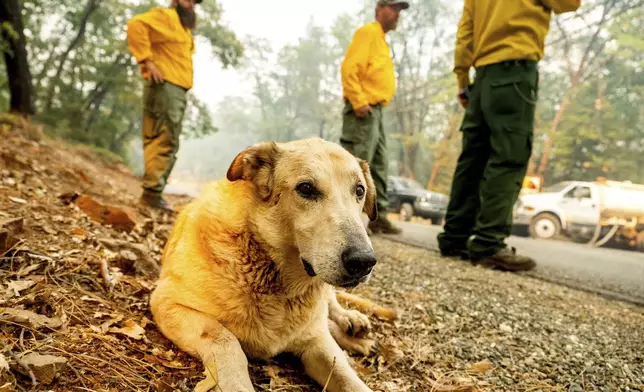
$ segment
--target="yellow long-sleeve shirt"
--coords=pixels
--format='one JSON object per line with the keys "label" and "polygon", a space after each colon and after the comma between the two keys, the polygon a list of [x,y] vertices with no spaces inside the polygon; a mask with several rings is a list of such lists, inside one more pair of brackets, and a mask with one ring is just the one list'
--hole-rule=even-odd
{"label": "yellow long-sleeve shirt", "polygon": [[193,67],[192,56],[195,50],[193,37],[189,29],[184,28],[175,9],[169,8],[153,8],[147,12],[135,16],[127,23],[127,36],[128,46],[131,52],[141,66],[141,72],[144,78],[149,79],[149,72],[143,63],[146,59],[152,60],[167,82],[189,89],[193,87]]}
{"label": "yellow long-sleeve shirt", "polygon": [[394,65],[390,53],[390,49],[385,37],[385,33],[380,24],[375,21],[361,27],[356,30],[348,47],[341,68],[341,77],[344,98],[348,99],[352,106],[356,109],[368,105],[380,104],[387,105],[391,101],[395,92],[395,82]]}
{"label": "yellow long-sleeve shirt", "polygon": [[522,59],[540,61],[544,56],[544,41],[549,29],[551,12],[558,14],[574,11],[579,8],[581,0],[464,0],[464,6],[458,29],[455,53],[455,62],[454,71],[457,76],[459,89],[470,85],[469,69],[502,61]]}

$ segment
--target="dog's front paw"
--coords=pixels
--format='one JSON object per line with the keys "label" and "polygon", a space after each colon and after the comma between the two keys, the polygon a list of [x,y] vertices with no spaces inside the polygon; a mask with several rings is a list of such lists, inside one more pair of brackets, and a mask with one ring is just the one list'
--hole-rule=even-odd
{"label": "dog's front paw", "polygon": [[354,310],[345,310],[338,318],[338,320],[335,320],[345,333],[350,336],[354,337],[361,338],[367,335],[371,329],[371,324],[369,318],[361,312]]}
{"label": "dog's front paw", "polygon": [[379,353],[381,349],[380,344],[374,340],[370,339],[360,338],[348,338],[341,347],[351,353],[355,354],[359,354],[365,357],[371,357]]}

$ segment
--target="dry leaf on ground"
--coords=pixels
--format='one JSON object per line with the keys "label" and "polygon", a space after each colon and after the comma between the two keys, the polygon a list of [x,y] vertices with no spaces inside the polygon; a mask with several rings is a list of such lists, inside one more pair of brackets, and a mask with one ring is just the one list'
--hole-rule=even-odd
{"label": "dry leaf on ground", "polygon": [[122,324],[125,325],[121,328],[111,328],[107,331],[114,333],[125,335],[133,339],[137,340],[141,340],[145,335],[145,329],[131,320],[127,320]]}
{"label": "dry leaf on ground", "polygon": [[20,277],[25,276],[38,269],[41,267],[41,264],[37,263],[25,267],[20,270],[16,275]]}
{"label": "dry leaf on ground", "polygon": [[12,295],[16,297],[20,297],[20,291],[26,290],[27,289],[35,285],[36,283],[35,281],[31,280],[24,280],[22,281],[13,281],[8,283],[7,286],[7,292]]}
{"label": "dry leaf on ground", "polygon": [[36,353],[29,353],[19,358],[20,366],[16,366],[15,370],[29,376],[27,369],[31,370],[38,381],[44,384],[50,384],[56,377],[67,365],[67,359],[63,357],[51,355],[43,355]]}
{"label": "dry leaf on ground", "polygon": [[0,374],[4,371],[8,371],[9,369],[9,365],[6,359],[3,354],[0,353]]}
{"label": "dry leaf on ground", "polygon": [[99,313],[95,313],[95,318],[101,318],[103,314],[104,315],[113,316],[113,317],[104,322],[99,326],[98,327],[93,325],[89,327],[96,332],[103,334],[107,333],[112,325],[117,323],[121,321],[124,317],[124,316],[120,314],[115,316],[109,314]]}
{"label": "dry leaf on ground", "polygon": [[50,318],[30,311],[10,308],[0,308],[0,325],[4,319],[5,320],[38,329],[45,327],[53,329],[59,329],[63,324],[61,319],[57,317]]}
{"label": "dry leaf on ground", "polygon": [[282,386],[290,384],[288,379],[279,374],[284,370],[278,366],[272,365],[268,365],[264,367],[264,371],[269,378],[270,376],[270,383],[271,389],[278,386]]}
{"label": "dry leaf on ground", "polygon": [[494,368],[494,366],[490,361],[486,360],[475,363],[471,366],[471,370],[478,373],[484,373]]}

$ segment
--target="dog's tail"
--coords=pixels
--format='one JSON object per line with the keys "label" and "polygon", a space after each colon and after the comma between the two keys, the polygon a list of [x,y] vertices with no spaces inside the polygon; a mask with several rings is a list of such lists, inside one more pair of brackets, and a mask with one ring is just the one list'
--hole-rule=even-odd
{"label": "dog's tail", "polygon": [[336,290],[336,297],[339,301],[353,305],[359,311],[369,316],[372,315],[380,319],[388,321],[395,321],[398,317],[397,312],[392,309],[383,307],[367,299],[344,291]]}

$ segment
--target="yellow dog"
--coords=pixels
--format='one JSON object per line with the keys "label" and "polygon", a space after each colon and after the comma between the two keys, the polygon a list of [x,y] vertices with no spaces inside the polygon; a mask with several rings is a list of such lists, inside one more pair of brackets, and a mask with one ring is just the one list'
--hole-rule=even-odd
{"label": "yellow dog", "polygon": [[[254,391],[249,375],[247,357],[267,359],[287,351],[301,358],[307,374],[321,385],[328,383],[327,390],[331,392],[352,392],[371,391],[350,366],[342,349],[367,355],[375,348],[375,342],[364,337],[370,328],[369,317],[357,311],[344,309],[337,300],[333,286],[354,287],[368,279],[377,260],[361,217],[364,211],[372,220],[376,218],[375,189],[367,163],[357,159],[338,145],[319,139],[308,139],[283,144],[265,143],[250,147],[239,153],[229,168],[226,179],[210,184],[195,201],[182,210],[164,250],[161,276],[151,298],[153,318],[163,334],[188,353],[203,360],[206,377],[195,390]],[[345,299],[367,307],[374,307],[346,294]],[[385,311],[384,317],[396,317]]]}

